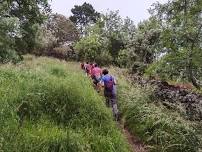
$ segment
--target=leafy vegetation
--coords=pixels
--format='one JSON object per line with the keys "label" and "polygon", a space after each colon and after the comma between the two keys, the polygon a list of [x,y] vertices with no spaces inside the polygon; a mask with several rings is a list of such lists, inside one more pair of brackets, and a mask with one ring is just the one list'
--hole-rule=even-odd
{"label": "leafy vegetation", "polygon": [[75,25],[69,19],[62,15],[58,14],[49,14],[48,18],[43,24],[40,30],[41,30],[41,34],[38,37],[39,40],[41,45],[40,48],[40,49],[35,50],[31,53],[33,53],[36,55],[43,55],[55,57],[61,59],[66,59],[64,60],[76,58],[74,50],[71,47],[72,43],[79,39],[79,34],[77,29]]}
{"label": "leafy vegetation", "polygon": [[40,26],[43,22],[45,18],[47,13],[50,11],[49,8],[48,2],[45,0],[34,1],[34,0],[25,1],[11,0],[12,1],[3,0],[2,2],[1,0],[0,13],[0,45],[1,49],[0,58],[0,62],[7,62],[11,60],[15,60],[16,61],[20,59],[18,55],[29,52],[34,49],[38,48],[37,37],[38,32],[40,28]]}
{"label": "leafy vegetation", "polygon": [[[0,151],[68,151],[75,152],[82,151],[93,152],[108,151],[125,152],[130,151],[125,139],[113,121],[111,113],[105,106],[102,98],[94,91],[89,80],[84,76],[75,63],[68,63],[46,58],[36,58],[32,56],[26,56],[23,61],[23,54],[32,53],[39,55],[53,56],[62,59],[77,59],[83,61],[95,62],[101,65],[113,65],[123,68],[127,68],[128,71],[140,76],[147,76],[172,82],[181,81],[193,85],[201,94],[202,76],[202,0],[169,0],[166,4],[154,3],[149,10],[150,18],[135,25],[130,18],[123,18],[119,15],[119,11],[110,11],[105,14],[98,13],[91,4],[85,3],[80,6],[76,5],[72,10],[72,15],[69,19],[62,15],[52,14],[47,0],[9,0],[0,0],[0,63],[8,63],[0,66],[0,114]],[[187,120],[179,113],[181,107],[177,107],[179,110],[169,109],[155,101],[150,85],[144,88],[137,85],[132,85],[125,79],[128,75],[119,71],[120,69],[111,69],[119,79],[118,94],[118,100],[125,127],[133,134],[139,136],[142,141],[146,143],[151,151],[180,152],[197,152],[201,148],[202,134],[201,123],[193,119]]]}
{"label": "leafy vegetation", "polygon": [[165,4],[160,4],[158,3],[154,4],[154,8],[150,10],[153,17],[155,17],[161,26],[162,31],[161,38],[161,45],[167,49],[165,50],[162,49],[166,56],[162,60],[164,61],[158,64],[164,68],[157,68],[160,69],[165,69],[166,66],[166,71],[159,73],[170,73],[169,76],[171,75],[175,77],[175,78],[181,76],[185,80],[187,80],[192,83],[195,87],[199,89],[201,84],[197,81],[201,81],[201,64],[202,50],[201,46],[202,40],[202,15],[201,17],[202,11],[202,2],[195,0],[179,0],[177,1],[170,1]]}
{"label": "leafy vegetation", "polygon": [[[197,128],[196,130],[196,125],[186,120],[178,113],[173,110],[169,110],[163,106],[156,104],[152,89],[149,87],[143,88],[137,85],[132,85],[128,82],[120,69],[115,68],[110,70],[117,76],[118,80],[118,96],[119,106],[122,114],[123,120],[125,127],[129,129],[131,133],[139,136],[141,140],[145,142],[150,150],[156,152],[156,151],[177,152],[177,151],[182,152],[197,152],[200,145],[200,140],[199,134],[202,134]],[[125,73],[125,71],[122,72]]]}
{"label": "leafy vegetation", "polygon": [[[194,0],[177,0],[175,1],[170,1],[164,4],[156,3],[153,5],[149,11],[151,15],[149,19],[139,23],[136,27],[130,18],[122,19],[118,12],[118,11],[106,13],[101,15],[99,20],[93,25],[90,25],[86,32],[85,37],[80,39],[84,43],[83,39],[91,39],[92,36],[97,35],[97,49],[100,45],[103,46],[99,51],[107,53],[110,59],[112,57],[112,63],[120,67],[128,67],[133,73],[144,74],[145,72],[149,75],[159,76],[160,77],[169,80],[177,80],[190,82],[198,89],[200,89],[201,81],[201,67],[202,63],[201,48],[202,39],[201,35],[201,14],[202,6],[200,1]],[[96,60],[96,56],[94,56],[91,49],[85,48],[85,53],[92,54],[91,59]]]}
{"label": "leafy vegetation", "polygon": [[73,63],[66,64],[65,62],[60,62],[56,60],[45,58],[36,58],[32,56],[26,56],[23,63],[21,63],[16,66],[10,64],[4,65],[0,67],[0,80],[1,84],[0,89],[0,109],[1,113],[0,122],[0,151],[41,151],[45,152],[52,151],[69,151],[73,152],[84,151],[104,151],[128,152],[129,149],[120,131],[117,129],[112,117],[110,110],[105,107],[103,98],[98,95],[91,85],[90,82],[79,69],[77,65]]}
{"label": "leafy vegetation", "polygon": [[84,2],[86,3],[82,3],[84,4],[80,6],[76,5],[71,10],[71,11],[73,15],[71,17],[70,15],[70,20],[77,25],[77,26],[80,30],[81,34],[85,34],[84,31],[85,33],[85,28],[89,25],[95,23],[98,19],[100,15],[100,13],[96,12],[96,11],[91,4]]}

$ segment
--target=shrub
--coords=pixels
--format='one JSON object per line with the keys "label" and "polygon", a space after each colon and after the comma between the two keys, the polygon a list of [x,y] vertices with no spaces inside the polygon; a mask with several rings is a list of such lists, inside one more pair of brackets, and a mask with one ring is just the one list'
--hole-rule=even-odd
{"label": "shrub", "polygon": [[91,35],[93,36],[90,36],[83,38],[78,42],[77,42],[75,46],[75,50],[78,52],[78,56],[80,60],[85,60],[94,61],[97,55],[98,56],[101,52],[101,47],[102,47],[100,42],[99,41],[99,37],[95,35]]}
{"label": "shrub", "polygon": [[23,59],[23,57],[16,52],[17,51],[10,49],[6,49],[8,50],[1,50],[0,57],[0,63],[6,63],[10,62],[17,63]]}
{"label": "shrub", "polygon": [[119,67],[124,68],[128,66],[129,65],[130,57],[129,59],[129,54],[128,50],[124,49],[126,50],[120,50],[119,54],[118,55],[117,62],[119,66]]}
{"label": "shrub", "polygon": [[95,60],[97,64],[98,63],[100,65],[105,66],[103,65],[108,65],[112,64],[113,60],[112,56],[110,55],[108,51],[105,51],[101,52],[101,54],[96,56]]}

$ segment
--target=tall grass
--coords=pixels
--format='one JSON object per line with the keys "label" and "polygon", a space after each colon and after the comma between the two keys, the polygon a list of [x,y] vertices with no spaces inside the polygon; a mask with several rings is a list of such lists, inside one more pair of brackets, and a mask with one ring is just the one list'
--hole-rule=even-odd
{"label": "tall grass", "polygon": [[118,78],[118,98],[120,110],[121,111],[125,127],[127,127],[130,131],[133,134],[140,137],[140,139],[148,145],[150,151],[159,152],[198,152],[200,144],[197,131],[189,121],[185,120],[176,112],[167,109],[162,106],[156,105],[152,93],[152,88],[149,87],[143,88],[139,86],[132,85],[127,81],[123,75],[123,72],[118,72],[121,70],[111,68],[111,70]]}
{"label": "tall grass", "polygon": [[[129,150],[128,146],[124,138],[114,122],[110,110],[105,107],[103,98],[98,95],[94,90],[89,81],[79,69],[78,65],[74,63],[68,63],[46,58],[36,58],[32,56],[26,56],[24,62],[21,63],[15,66],[11,64],[1,65],[0,70],[0,151],[13,152],[13,151],[46,152],[69,152],[128,152]],[[22,103],[26,103],[26,108],[22,110],[18,108]],[[19,124],[19,115],[23,115],[22,125]]]}

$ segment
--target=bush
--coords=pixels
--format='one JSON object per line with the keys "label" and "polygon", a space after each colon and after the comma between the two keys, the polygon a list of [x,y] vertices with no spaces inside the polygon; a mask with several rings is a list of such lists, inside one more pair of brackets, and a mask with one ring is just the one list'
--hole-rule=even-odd
{"label": "bush", "polygon": [[126,50],[120,50],[117,60],[117,62],[119,66],[119,67],[123,68],[128,67],[130,61],[129,54],[128,50],[124,49]]}
{"label": "bush", "polygon": [[96,62],[97,63],[102,66],[103,66],[106,65],[104,66],[112,64],[113,60],[113,59],[109,53],[110,52],[104,51],[102,52],[101,53],[101,54],[96,56],[95,60]]}
{"label": "bush", "polygon": [[15,39],[19,38],[21,36],[20,29],[20,23],[18,18],[12,17],[7,18],[5,17],[0,17],[0,50],[0,63],[15,62],[15,63],[19,61],[20,60],[20,56],[18,52],[16,50],[16,44]]}
{"label": "bush", "polygon": [[132,73],[137,73],[141,75],[143,75],[144,74],[147,67],[147,65],[141,62],[134,62],[132,65],[131,69]]}
{"label": "bush", "polygon": [[97,55],[98,56],[101,52],[101,47],[102,47],[100,42],[99,41],[99,37],[95,35],[91,35],[93,36],[90,36],[83,38],[78,42],[77,42],[75,46],[75,50],[77,51],[79,59],[81,60],[85,60],[94,61]]}
{"label": "bush", "polygon": [[74,50],[73,50],[68,46],[60,46],[62,47],[58,47],[51,49],[53,50],[50,50],[45,53],[44,54],[48,56],[54,57],[60,59],[69,60],[78,58],[77,57],[77,56]]}
{"label": "bush", "polygon": [[99,36],[95,35],[91,35],[81,39],[80,41],[76,43],[75,48],[76,51],[78,55],[78,59],[83,61],[84,60],[90,61],[92,62],[96,62],[101,65],[108,65],[112,63],[112,57],[109,52],[109,51],[106,50],[105,47],[102,42]]}
{"label": "bush", "polygon": [[10,65],[1,66],[0,71],[0,80],[1,84],[0,89],[0,110],[1,114],[0,121],[0,150],[5,151],[38,151],[42,152],[55,151],[69,151],[73,152],[86,151],[90,152],[103,151],[110,151],[125,152],[129,151],[128,147],[120,131],[117,129],[110,111],[105,106],[102,98],[94,90],[90,82],[80,70],[78,64],[61,62],[46,58],[35,58],[31,56],[26,56],[24,62],[16,66]]}
{"label": "bush", "polygon": [[16,52],[17,51],[10,49],[6,49],[8,50],[1,50],[0,57],[0,63],[9,63],[7,62],[17,63],[23,59],[23,57]]}

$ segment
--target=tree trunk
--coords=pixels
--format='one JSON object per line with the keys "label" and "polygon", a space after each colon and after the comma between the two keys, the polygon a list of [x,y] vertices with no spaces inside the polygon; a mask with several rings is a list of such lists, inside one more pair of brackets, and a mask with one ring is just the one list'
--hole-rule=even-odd
{"label": "tree trunk", "polygon": [[189,71],[189,78],[193,85],[198,89],[200,89],[200,86],[197,82],[193,74],[193,72],[192,68],[189,67],[188,71],[189,69],[188,73]]}
{"label": "tree trunk", "polygon": [[197,82],[195,77],[194,76],[192,66],[192,58],[193,52],[192,52],[194,48],[194,43],[193,41],[191,48],[188,53],[188,77],[189,79],[192,83],[197,89],[200,89],[200,86]]}

